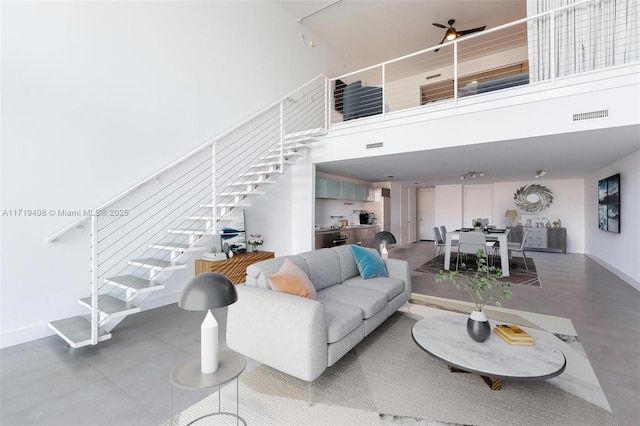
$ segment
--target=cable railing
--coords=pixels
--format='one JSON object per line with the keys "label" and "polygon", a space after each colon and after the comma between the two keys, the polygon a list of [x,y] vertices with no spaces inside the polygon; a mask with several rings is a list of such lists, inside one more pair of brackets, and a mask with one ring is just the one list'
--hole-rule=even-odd
{"label": "cable railing", "polygon": [[464,37],[408,55],[331,79],[332,96],[330,110],[331,126],[367,117],[385,117],[389,113],[410,110],[422,111],[434,105],[456,106],[464,99],[492,92],[540,83],[553,84],[557,79],[578,74],[636,62],[640,59],[639,28],[640,13],[637,2],[628,2],[623,5],[610,1],[586,0],[552,10],[544,10],[548,5],[543,2],[528,2],[528,17]]}
{"label": "cable railing", "polygon": [[186,261],[194,252],[206,250],[217,243],[212,241],[226,222],[234,219],[250,201],[253,196],[261,194],[262,185],[272,182],[307,146],[310,137],[326,133],[327,123],[327,79],[321,75],[314,79],[188,154],[52,235],[47,241],[52,241],[86,221],[91,223],[90,241],[91,259],[91,294],[79,302],[90,309],[91,331],[91,345],[100,341],[100,327],[139,310],[139,306],[153,291],[164,287],[164,282],[174,271],[186,268]]}

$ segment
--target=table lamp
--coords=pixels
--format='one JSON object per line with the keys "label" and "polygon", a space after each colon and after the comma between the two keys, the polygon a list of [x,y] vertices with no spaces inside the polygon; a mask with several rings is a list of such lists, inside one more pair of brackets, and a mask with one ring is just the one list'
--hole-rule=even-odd
{"label": "table lamp", "polygon": [[508,218],[510,222],[510,226],[513,226],[514,219],[518,217],[517,211],[515,210],[506,210],[505,217],[507,217]]}
{"label": "table lamp", "polygon": [[377,233],[374,237],[374,243],[382,245],[380,250],[382,259],[388,259],[388,252],[386,248],[386,244],[396,244],[396,240],[394,236],[389,232],[383,231]]}
{"label": "table lamp", "polygon": [[215,372],[218,368],[218,323],[210,310],[229,306],[238,300],[237,292],[232,282],[223,274],[212,272],[197,275],[188,282],[182,292],[179,302],[179,307],[186,310],[199,311],[208,311],[201,326],[201,373],[206,374]]}

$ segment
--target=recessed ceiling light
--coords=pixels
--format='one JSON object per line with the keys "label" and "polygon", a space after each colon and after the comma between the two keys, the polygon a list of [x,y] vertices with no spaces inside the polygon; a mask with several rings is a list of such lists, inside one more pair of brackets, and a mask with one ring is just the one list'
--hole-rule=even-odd
{"label": "recessed ceiling light", "polygon": [[386,177],[388,178],[393,178],[396,176],[390,175],[388,176]]}

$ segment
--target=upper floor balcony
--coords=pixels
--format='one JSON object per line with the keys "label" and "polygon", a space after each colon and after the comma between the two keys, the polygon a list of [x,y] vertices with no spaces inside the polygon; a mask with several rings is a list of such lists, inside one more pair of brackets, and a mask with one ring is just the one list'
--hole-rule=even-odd
{"label": "upper floor balcony", "polygon": [[337,133],[347,132],[392,119],[424,119],[425,114],[436,114],[440,117],[491,107],[490,102],[502,107],[516,103],[530,103],[544,92],[552,97],[565,96],[566,92],[549,90],[573,87],[582,83],[597,84],[584,89],[591,92],[608,88],[612,85],[627,85],[629,80],[611,81],[612,77],[628,77],[637,80],[640,55],[639,29],[640,13],[637,3],[631,2],[624,9],[613,2],[587,0],[552,10],[544,10],[540,2],[528,2],[528,16],[517,21],[462,37],[389,61],[331,79],[329,102],[329,127]]}

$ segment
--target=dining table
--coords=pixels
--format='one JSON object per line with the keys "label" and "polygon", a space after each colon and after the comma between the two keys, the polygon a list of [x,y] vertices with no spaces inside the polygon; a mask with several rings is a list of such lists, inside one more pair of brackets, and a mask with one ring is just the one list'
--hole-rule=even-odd
{"label": "dining table", "polygon": [[[502,273],[504,277],[509,277],[509,258],[508,241],[509,229],[490,231],[485,232],[485,238],[488,242],[495,241],[499,242]],[[452,240],[458,240],[460,233],[473,231],[471,230],[460,229],[462,230],[451,231],[446,233],[445,250],[444,269],[448,271],[450,267]]]}

